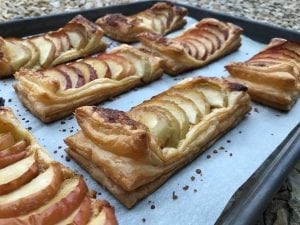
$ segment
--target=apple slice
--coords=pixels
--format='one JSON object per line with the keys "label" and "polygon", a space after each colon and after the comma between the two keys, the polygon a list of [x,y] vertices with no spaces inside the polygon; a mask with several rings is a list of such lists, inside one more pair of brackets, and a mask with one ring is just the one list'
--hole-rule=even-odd
{"label": "apple slice", "polygon": [[202,115],[202,117],[206,115],[210,112],[210,105],[207,101],[204,95],[199,91],[191,89],[173,89],[168,93],[174,93],[180,95],[189,99],[195,103]]}
{"label": "apple slice", "polygon": [[228,39],[228,31],[219,27],[219,26],[211,24],[203,24],[202,29],[205,30],[206,30],[213,34],[219,38],[221,42],[222,43]]}
{"label": "apple slice", "polygon": [[39,51],[40,58],[39,59],[40,65],[43,67],[48,67],[53,62],[55,55],[56,49],[54,43],[50,40],[44,37],[44,36],[40,36],[38,37],[34,37],[30,39],[32,43],[36,46]]}
{"label": "apple slice", "polygon": [[[36,210],[32,211],[28,214],[18,218],[7,219],[7,222],[11,222],[12,225],[18,221],[22,221],[26,224],[35,224],[52,225],[57,223],[65,219],[69,216],[80,206],[87,194],[88,189],[85,183],[81,177],[75,175],[75,177],[64,180],[59,190],[55,196],[45,204]],[[0,224],[2,222],[0,218]]]}
{"label": "apple slice", "polygon": [[71,85],[72,87],[70,88],[77,88],[82,86],[86,83],[84,83],[84,78],[82,74],[81,75],[81,71],[77,71],[76,69],[64,64],[61,65],[56,67],[56,69],[57,69],[61,72],[68,76],[71,81],[72,84]]}
{"label": "apple slice", "polygon": [[79,207],[69,216],[55,225],[61,225],[72,224],[81,225],[85,225],[89,222],[91,217],[93,216],[92,203],[91,199],[87,196],[86,196]]}
{"label": "apple slice", "polygon": [[183,110],[175,103],[171,101],[156,99],[154,100],[150,100],[142,103],[143,106],[159,106],[159,107],[169,111],[174,117],[178,122],[180,126],[180,139],[184,138],[189,128],[189,121],[187,116],[184,110]]}
{"label": "apple slice", "polygon": [[100,59],[106,62],[111,72],[111,78],[115,80],[120,80],[128,76],[133,74],[135,71],[134,67],[131,62],[121,55],[120,55],[113,53],[111,54],[104,54],[98,57]]}
{"label": "apple slice", "polygon": [[58,38],[60,39],[61,47],[61,51],[63,52],[67,51],[71,49],[71,44],[69,38],[66,34],[64,30],[61,27],[60,29],[54,32],[52,32],[49,34],[53,37]]}
{"label": "apple slice", "polygon": [[13,154],[17,153],[26,149],[27,144],[25,140],[22,140],[9,147],[5,149],[0,151],[0,157],[2,157]]}
{"label": "apple slice", "polygon": [[53,43],[55,47],[55,58],[59,56],[62,53],[63,49],[62,43],[60,38],[54,35],[53,36],[50,32],[50,34],[47,34],[45,37],[53,42]]}
{"label": "apple slice", "polygon": [[0,170],[0,178],[1,176],[0,185],[0,195],[3,195],[13,191],[19,188],[23,185],[27,183],[39,174],[38,166],[38,162],[36,160],[36,154],[33,154],[28,157],[23,159]]}
{"label": "apple slice", "polygon": [[101,208],[101,211],[96,214],[90,221],[87,225],[118,225],[118,223],[115,216],[114,209],[108,205],[104,205],[100,203],[100,206],[96,206],[94,207]]}
{"label": "apple slice", "polygon": [[209,29],[201,28],[199,31],[199,33],[200,35],[208,38],[213,44],[214,48],[214,52],[220,48],[221,46],[222,40],[221,42],[220,38],[213,33],[208,30]]}
{"label": "apple slice", "polygon": [[195,103],[191,100],[183,96],[173,93],[170,94],[162,95],[158,98],[160,99],[174,102],[175,103],[183,110],[184,110],[191,124],[195,124],[199,122],[201,118],[201,113]]}
{"label": "apple slice", "polygon": [[187,50],[188,54],[194,58],[197,59],[199,58],[199,54],[197,53],[199,53],[196,46],[193,42],[188,40],[189,39],[182,39],[184,40],[180,40],[180,41]]}
{"label": "apple slice", "polygon": [[6,149],[15,144],[15,140],[13,136],[9,131],[8,133],[4,133],[0,134],[0,152],[5,149]]}
{"label": "apple slice", "polygon": [[175,146],[178,141],[180,129],[179,125],[177,121],[169,111],[164,109],[157,106],[141,106],[143,107],[138,107],[131,109],[128,115],[135,120],[142,123],[148,127],[150,131],[150,133],[154,136],[158,143],[162,147],[171,146]]}
{"label": "apple slice", "polygon": [[96,71],[97,77],[98,78],[110,78],[111,76],[111,72],[106,62],[104,62],[96,58],[89,58],[84,60],[83,61],[83,62],[89,65]]}
{"label": "apple slice", "polygon": [[63,177],[60,164],[56,163],[51,163],[48,169],[32,180],[28,183],[16,190],[5,195],[0,196],[0,218],[15,217],[25,214],[30,211],[36,209],[44,204],[55,196],[59,189],[61,185]]}
{"label": "apple slice", "polygon": [[10,165],[22,159],[27,155],[27,151],[25,150],[15,153],[4,156],[0,158],[0,169]]}
{"label": "apple slice", "polygon": [[31,58],[31,51],[24,45],[21,43],[23,42],[18,39],[6,39],[5,42],[5,52],[10,60],[11,64],[15,71],[16,70],[17,70],[29,62]]}
{"label": "apple slice", "polygon": [[199,59],[205,60],[207,56],[209,51],[208,50],[206,46],[203,42],[200,41],[202,40],[197,39],[194,37],[187,37],[187,41],[188,40],[191,42],[193,42],[199,52],[198,55],[199,55],[198,58]]}
{"label": "apple slice", "polygon": [[227,98],[226,94],[224,94],[220,87],[216,86],[218,85],[208,84],[202,84],[204,85],[197,86],[197,89],[202,92],[205,97],[207,101],[212,107],[219,108],[226,107],[227,105]]}
{"label": "apple slice", "polygon": [[46,76],[51,77],[55,79],[59,82],[61,90],[64,90],[72,88],[72,82],[70,78],[67,74],[62,71],[59,70],[55,68],[51,68],[53,69],[49,69],[42,71],[43,75]]}
{"label": "apple slice", "polygon": [[30,69],[37,65],[39,65],[39,61],[40,55],[38,54],[40,54],[38,49],[37,48],[29,39],[26,39],[21,43],[25,46],[30,50],[31,54],[31,58],[24,66],[25,68],[29,68]]}
{"label": "apple slice", "polygon": [[65,32],[68,37],[70,41],[70,43],[73,48],[80,49],[84,48],[87,44],[88,40],[86,34],[85,28],[81,25],[72,23],[73,24],[66,24],[68,25],[64,27]]}
{"label": "apple slice", "polygon": [[80,62],[75,62],[68,65],[73,68],[74,68],[79,71],[83,75],[84,79],[84,82],[87,83],[92,81],[98,78],[96,72],[92,66],[86,63],[83,62],[85,61],[78,61]]}

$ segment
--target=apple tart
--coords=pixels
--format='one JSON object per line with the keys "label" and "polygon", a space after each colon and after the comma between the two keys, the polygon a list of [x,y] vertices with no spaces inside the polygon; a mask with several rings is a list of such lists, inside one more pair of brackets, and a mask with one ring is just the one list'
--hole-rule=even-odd
{"label": "apple tart", "polygon": [[5,38],[0,37],[0,77],[8,77],[21,68],[37,69],[46,68],[69,61],[104,50],[106,48],[106,44],[102,41],[103,33],[102,29],[80,15],[78,15],[61,28],[56,31],[53,31],[40,35],[22,39],[12,38]]}
{"label": "apple tart", "polygon": [[83,178],[61,164],[53,160],[37,143],[29,132],[23,128],[14,115],[11,109],[6,107],[0,107],[0,211],[0,225],[51,225],[56,224],[64,225],[71,224],[98,225],[117,224],[113,208],[106,201],[96,200],[93,196],[93,192],[89,191]]}
{"label": "apple tart", "polygon": [[107,35],[113,39],[116,40],[129,43],[138,41],[137,35],[143,32],[152,32],[157,34],[164,35],[172,31],[180,28],[185,25],[187,21],[183,18],[187,14],[187,10],[185,8],[173,5],[169,3],[165,3],[161,2],[155,4],[150,8],[131,16],[125,16],[121,14],[109,14],[103,17],[99,18],[96,22],[104,31],[106,35]]}
{"label": "apple tart", "polygon": [[44,122],[50,122],[64,117],[72,113],[78,106],[95,104],[108,99],[111,97],[131,89],[134,87],[145,84],[157,79],[163,75],[163,71],[160,66],[161,59],[157,57],[148,55],[128,45],[121,45],[110,52],[94,57],[86,58],[78,61],[60,65],[53,68],[37,71],[22,69],[14,75],[18,81],[14,87],[20,99],[27,108]]}
{"label": "apple tart", "polygon": [[184,80],[168,90],[133,108],[127,112],[90,106],[76,108],[75,115],[81,130],[75,134],[65,139],[68,154],[73,158],[118,199],[127,207],[131,208],[140,200],[157,189],[174,173],[192,160],[216,141],[222,135],[238,123],[250,109],[250,98],[246,92],[247,88],[239,84],[228,82],[222,79],[198,77]]}
{"label": "apple tart", "polygon": [[166,38],[162,36],[147,32],[138,35],[139,40],[142,42],[141,48],[150,53],[158,56],[164,59],[162,65],[163,69],[169,74],[176,75],[185,71],[201,67],[216,59],[228,54],[238,49],[241,44],[240,34],[242,33],[242,29],[234,24],[222,22],[211,18],[202,19],[202,20],[192,27],[185,31],[180,35],[174,38]]}
{"label": "apple tart", "polygon": [[267,47],[247,61],[243,63],[233,63],[226,66],[226,68],[230,74],[229,79],[246,85],[249,89],[249,94],[253,100],[272,107],[282,110],[290,110],[300,94],[300,43],[288,41],[284,39],[273,38]]}

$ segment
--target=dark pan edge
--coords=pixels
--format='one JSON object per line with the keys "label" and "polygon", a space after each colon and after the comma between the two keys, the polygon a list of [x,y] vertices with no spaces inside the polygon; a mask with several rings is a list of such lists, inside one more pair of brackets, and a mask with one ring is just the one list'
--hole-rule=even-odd
{"label": "dark pan edge", "polygon": [[[142,1],[126,4],[85,10],[68,12],[66,13],[43,16],[17,20],[0,23],[0,35],[4,37],[12,36],[19,37],[27,36],[52,30],[54,30],[62,26],[75,16],[80,14],[93,21],[102,16],[109,13],[115,13],[119,12],[125,14],[132,14],[150,7],[157,2],[170,2],[168,1]],[[267,43],[274,37],[279,37],[295,41],[299,41],[300,37],[300,33],[295,31],[271,25],[264,23],[236,17],[222,13],[207,10],[183,4],[175,3],[172,2],[173,4],[185,7],[189,10],[189,16],[199,20],[205,17],[214,17],[224,21],[232,22],[240,26],[244,29],[244,34],[252,39],[260,42]]]}
{"label": "dark pan edge", "polygon": [[267,206],[271,200],[273,195],[277,192],[288,173],[300,157],[300,122],[299,124],[291,131],[287,137],[266,160],[252,175],[233,195],[215,224],[216,225],[253,225]]}

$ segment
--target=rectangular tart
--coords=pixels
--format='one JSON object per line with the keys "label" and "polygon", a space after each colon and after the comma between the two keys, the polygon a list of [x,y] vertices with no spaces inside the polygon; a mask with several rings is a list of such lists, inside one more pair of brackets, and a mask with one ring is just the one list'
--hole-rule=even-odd
{"label": "rectangular tart", "polygon": [[14,38],[4,38],[0,37],[0,78],[10,76],[21,68],[36,69],[47,68],[58,64],[66,62],[104,50],[106,48],[106,44],[101,40],[103,36],[103,30],[95,24],[80,15],[78,15],[70,21],[63,27],[55,31],[51,31],[47,33],[27,38],[20,39]]}
{"label": "rectangular tart", "polygon": [[245,62],[239,63],[233,63],[226,66],[226,68],[230,74],[229,80],[241,83],[247,86],[249,94],[253,100],[280,110],[290,110],[298,98],[300,91],[300,43],[292,42],[284,39],[274,38],[268,45],[268,46]]}
{"label": "rectangular tart", "polygon": [[163,71],[160,66],[160,59],[154,56],[150,56],[128,45],[122,45],[114,49],[111,52],[69,63],[60,65],[53,68],[37,71],[22,69],[14,74],[18,82],[14,86],[15,89],[21,101],[30,111],[44,122],[51,122],[71,114],[78,106],[97,104],[114,96],[131,89],[137,86],[145,84],[157,79],[163,75]]}
{"label": "rectangular tart", "polygon": [[65,225],[69,224],[104,225],[110,224],[117,225],[117,221],[115,217],[114,210],[107,201],[96,200],[93,193],[89,191],[83,178],[61,164],[53,160],[46,152],[35,140],[31,134],[22,127],[10,108],[6,107],[0,107],[0,212],[0,225],[37,225],[58,224]]}
{"label": "rectangular tart", "polygon": [[68,145],[67,152],[100,183],[127,207],[131,208],[140,200],[154,191],[165,182],[169,177],[204,151],[220,137],[240,121],[250,109],[250,99],[244,86],[226,81],[222,79],[197,77],[198,78],[187,79],[172,87],[168,90],[146,101],[126,112],[89,106],[80,107],[74,112],[81,130],[77,133],[65,139],[66,144]]}
{"label": "rectangular tart", "polygon": [[157,34],[164,35],[172,31],[180,28],[185,25],[187,21],[183,18],[187,14],[187,10],[183,7],[175,6],[169,3],[162,2],[155,4],[150,8],[136,14],[128,16],[123,15],[118,13],[105,15],[104,17],[99,18],[96,22],[104,31],[106,35],[115,40],[128,43],[134,42],[138,41],[137,35],[143,32],[151,32]]}
{"label": "rectangular tart", "polygon": [[162,66],[165,72],[171,75],[176,75],[185,71],[201,67],[216,59],[224,56],[238,49],[241,44],[241,40],[240,36],[242,32],[242,29],[234,24],[222,22],[216,19],[208,18],[203,19],[192,27],[186,30],[178,36],[173,38],[168,38],[148,32],[143,33],[137,36],[142,44],[141,48],[150,53],[161,57],[163,60]]}

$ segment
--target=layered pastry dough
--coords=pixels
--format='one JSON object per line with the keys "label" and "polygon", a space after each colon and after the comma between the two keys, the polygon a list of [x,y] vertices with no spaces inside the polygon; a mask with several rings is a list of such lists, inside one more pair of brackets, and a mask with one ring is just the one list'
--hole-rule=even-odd
{"label": "layered pastry dough", "polygon": [[159,78],[163,73],[160,64],[161,59],[146,54],[128,45],[121,45],[120,47],[113,49],[110,53],[106,53],[95,57],[87,58],[74,62],[60,65],[46,70],[34,71],[23,69],[16,73],[15,76],[18,81],[14,87],[20,99],[27,108],[44,122],[50,122],[71,114],[78,106],[95,104],[128,90],[139,85],[145,84]]}
{"label": "layered pastry dough", "polygon": [[172,31],[180,28],[186,24],[184,17],[187,13],[186,9],[178,6],[174,6],[169,3],[157,3],[150,8],[137,14],[129,16],[125,16],[121,14],[109,14],[97,20],[96,23],[101,26],[105,33],[107,35],[113,39],[123,42],[129,43],[138,41],[137,35],[143,32],[152,32],[157,34],[164,35]]}
{"label": "layered pastry dough", "polygon": [[40,147],[28,131],[23,128],[14,115],[10,108],[0,107],[0,225],[67,225],[72,224],[95,225],[118,225],[114,213],[114,209],[105,201],[95,199],[92,192],[88,190],[83,178],[61,164],[52,160],[48,154]]}
{"label": "layered pastry dough", "polygon": [[215,78],[205,78],[199,77],[184,80],[168,90],[137,106],[126,112],[89,106],[81,107],[75,110],[75,116],[82,130],[64,140],[68,146],[66,151],[99,182],[115,195],[124,205],[130,208],[140,200],[155,190],[167,180],[172,174],[192,160],[211,145],[218,138],[238,123],[250,109],[250,99],[244,86]]}
{"label": "layered pastry dough", "polygon": [[208,18],[203,19],[191,28],[187,30],[177,37],[169,39],[162,36],[146,32],[137,36],[142,43],[142,48],[151,54],[156,55],[164,59],[162,65],[164,70],[169,74],[176,75],[185,71],[201,67],[216,59],[228,54],[238,49],[241,44],[241,40],[240,35],[243,30],[239,27],[230,23],[225,23],[215,19]]}
{"label": "layered pastry dough", "polygon": [[0,78],[9,76],[21,68],[37,69],[46,68],[82,57],[105,49],[106,45],[102,40],[103,32],[101,28],[79,15],[78,15],[66,24],[63,28],[37,36],[22,39],[10,38],[3,39],[5,38],[0,37]]}
{"label": "layered pastry dough", "polygon": [[225,67],[231,75],[229,79],[246,85],[249,89],[249,93],[252,99],[256,101],[281,110],[290,110],[300,94],[300,43],[288,41],[284,39],[273,38],[267,47],[247,61],[243,63],[233,63]]}

